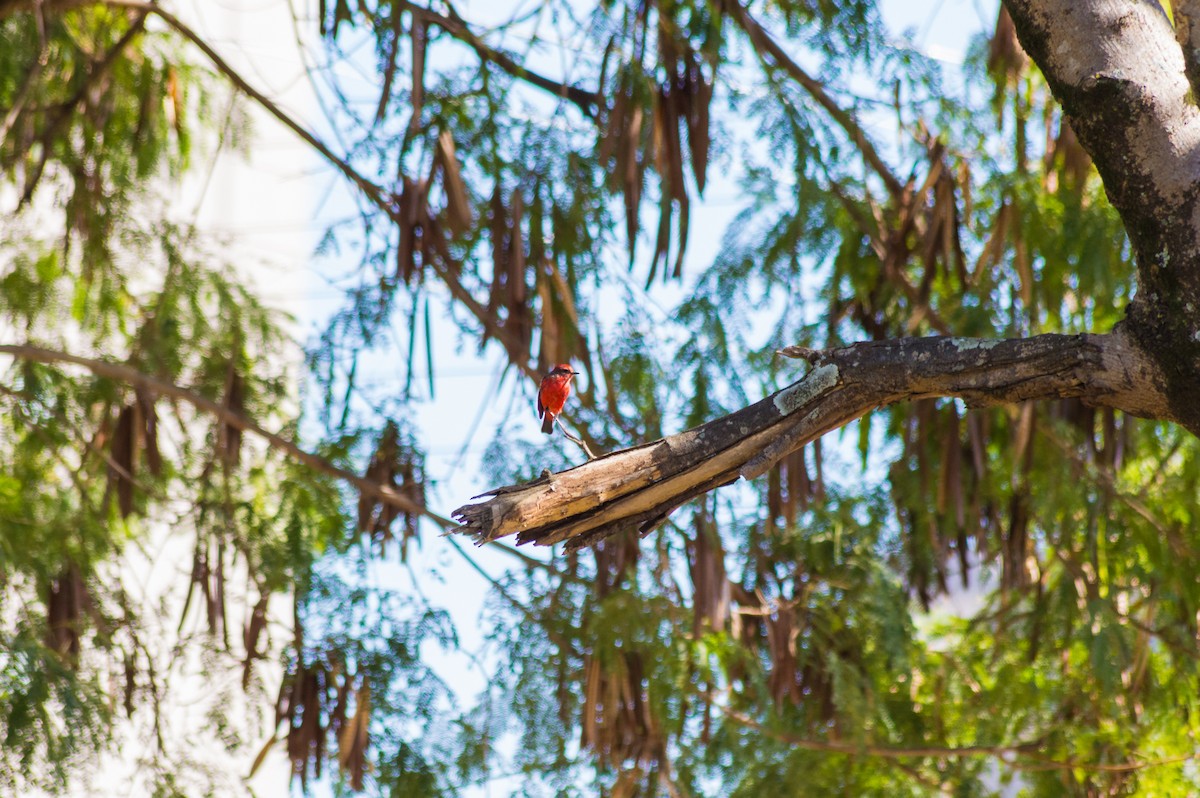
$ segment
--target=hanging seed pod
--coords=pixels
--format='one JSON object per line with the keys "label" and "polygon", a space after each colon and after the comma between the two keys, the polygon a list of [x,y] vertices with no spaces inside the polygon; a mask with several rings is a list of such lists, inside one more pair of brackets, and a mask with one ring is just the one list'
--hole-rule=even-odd
{"label": "hanging seed pod", "polygon": [[782,490],[779,470],[777,466],[768,471],[766,502],[769,531],[774,531],[777,527],[777,523],[782,514],[783,508]]}
{"label": "hanging seed pod", "polygon": [[144,391],[137,390],[135,394],[135,402],[138,412],[138,417],[141,422],[141,448],[145,453],[147,467],[154,476],[160,476],[162,472],[162,460],[157,438],[157,415],[154,396]]}
{"label": "hanging seed pod", "polygon": [[132,717],[134,709],[134,698],[137,687],[137,669],[134,655],[127,652],[123,658],[123,673],[124,677],[123,696],[123,706],[127,717]]}
{"label": "hanging seed pod", "polygon": [[975,285],[985,270],[999,264],[1005,245],[1009,227],[1013,221],[1015,210],[1010,202],[1005,201],[996,215],[989,235],[970,275],[969,282]]}
{"label": "hanging seed pod", "polygon": [[791,527],[795,525],[798,514],[807,511],[813,487],[809,476],[805,459],[805,447],[801,447],[783,458],[777,466],[781,473],[781,484],[786,489],[782,505],[783,518],[787,526]]}
{"label": "hanging seed pod", "polygon": [[[411,27],[411,63],[412,81],[410,99],[410,104],[412,109],[407,136],[411,137],[419,130],[425,90],[424,87],[427,35],[426,23],[422,20],[414,18]],[[393,14],[397,10],[393,6]]]}
{"label": "hanging seed pod", "polygon": [[[941,477],[938,483],[935,503],[938,514],[946,513],[950,499],[956,490],[955,484],[960,482],[961,450],[957,410],[953,401],[948,403],[948,412],[940,414],[942,420]],[[957,490],[961,498],[961,489]]]}
{"label": "hanging seed pod", "polygon": [[333,734],[334,738],[340,741],[342,732],[346,729],[346,718],[354,680],[354,675],[346,671],[338,661],[333,661],[330,665],[327,681],[327,687],[332,688],[336,686],[335,696],[327,723],[327,729]]}
{"label": "hanging seed pod", "polygon": [[506,342],[510,350],[510,357],[513,362],[522,362],[528,355],[532,341],[533,321],[533,312],[528,303],[529,289],[527,282],[527,265],[525,244],[522,228],[525,212],[524,199],[520,190],[513,192],[510,209],[511,221],[508,236],[509,248],[507,258],[509,269],[506,282],[507,294],[505,305],[507,312],[505,327],[512,331],[512,339]]}
{"label": "hanging seed pod", "polygon": [[[395,464],[399,450],[398,429],[393,423],[387,423],[363,477],[373,483],[390,487],[394,485]],[[360,493],[358,505],[358,530],[373,537],[380,536],[386,540],[390,535],[390,525],[398,513],[395,508],[379,501],[378,497]]]}
{"label": "hanging seed pod", "polygon": [[448,130],[443,130],[438,137],[436,161],[440,167],[443,177],[443,187],[447,198],[446,217],[450,230],[456,235],[462,235],[469,231],[473,222],[467,190],[461,176],[461,169],[456,153],[453,137]]}
{"label": "hanging seed pod", "polygon": [[823,457],[822,438],[817,438],[812,442],[811,446],[814,474],[810,491],[812,496],[816,501],[821,502],[825,501],[826,494],[823,477]]}
{"label": "hanging seed pod", "polygon": [[945,564],[948,557],[948,547],[946,539],[941,533],[941,529],[936,514],[926,509],[925,514],[932,563],[939,591],[944,594],[948,591]]}
{"label": "hanging seed pod", "polygon": [[1013,589],[1025,586],[1030,580],[1026,566],[1026,562],[1029,552],[1028,527],[1029,522],[1028,501],[1021,488],[1014,493],[1009,503],[1009,525],[1007,534],[1003,542],[1002,557],[1002,588]]}
{"label": "hanging seed pod", "polygon": [[994,33],[989,43],[988,56],[986,63],[988,73],[992,78],[994,85],[993,105],[998,114],[1003,102],[1004,91],[1010,86],[1016,85],[1028,62],[1028,58],[1019,42],[1013,21],[1006,7],[1001,3]]}
{"label": "hanging seed pod", "polygon": [[317,779],[321,777],[325,740],[325,730],[321,723],[325,692],[325,671],[320,665],[314,664],[298,666],[288,704],[287,750],[294,774],[300,778],[302,789],[306,789],[310,770]]}
{"label": "hanging seed pod", "polygon": [[631,267],[634,259],[637,235],[640,227],[639,213],[645,163],[638,155],[644,120],[644,112],[641,106],[637,104],[630,112],[620,148],[617,170],[622,176],[623,195],[625,208],[627,239]]}
{"label": "hanging seed pod", "polygon": [[625,766],[629,763],[646,764],[661,760],[665,750],[661,734],[647,699],[648,684],[645,678],[642,656],[636,652],[624,651],[604,658],[591,654],[585,657],[584,668],[586,674],[581,731],[581,746],[592,751],[600,762],[614,767]]}
{"label": "hanging seed pod", "polygon": [[770,664],[770,670],[768,676],[768,690],[778,710],[786,702],[799,703],[803,696],[799,685],[795,645],[798,634],[794,609],[790,604],[783,603],[778,606],[773,613],[764,618],[767,640],[767,653]]}
{"label": "hanging seed pod", "polygon": [[351,789],[361,792],[367,764],[366,753],[369,742],[369,727],[371,711],[371,692],[369,684],[364,683],[355,694],[355,713],[339,734],[339,764],[343,772],[349,775]]}
{"label": "hanging seed pod", "polygon": [[915,420],[915,427],[916,433],[913,442],[913,450],[916,456],[918,473],[920,481],[920,488],[923,495],[928,495],[930,481],[932,476],[929,454],[927,450],[927,443],[934,439],[934,421],[936,410],[936,399],[922,399],[914,402]]}
{"label": "hanging seed pod", "polygon": [[709,120],[711,103],[713,96],[713,82],[705,78],[695,53],[689,50],[687,59],[686,86],[686,94],[688,98],[686,120],[693,175],[696,181],[698,193],[703,197],[706,181],[706,175],[710,142]]}
{"label": "hanging seed pod", "polygon": [[720,631],[724,629],[729,616],[731,592],[725,569],[725,554],[719,532],[708,511],[708,501],[704,498],[693,515],[694,538],[688,542],[687,547],[689,570],[693,585],[693,633],[698,638],[706,629]]}
{"label": "hanging seed pod", "polygon": [[654,163],[661,182],[660,216],[655,248],[647,281],[648,286],[656,276],[660,260],[665,264],[670,258],[671,225],[675,203],[679,205],[680,216],[677,230],[678,248],[673,273],[676,278],[680,275],[687,237],[689,205],[683,174],[680,125],[680,112],[685,96],[668,82],[657,87],[654,102],[653,133]]}
{"label": "hanging seed pod", "polygon": [[115,489],[119,513],[123,519],[127,517],[133,512],[133,494],[137,452],[136,423],[137,410],[135,404],[124,407],[119,411],[110,446],[108,472],[108,484],[110,492]]}
{"label": "hanging seed pod", "polygon": [[[382,431],[374,453],[363,477],[375,484],[389,488],[421,508],[425,505],[424,476],[420,455],[412,445],[401,442],[397,425],[389,421]],[[367,535],[384,550],[387,543],[394,539],[393,522],[404,516],[404,532],[401,543],[402,560],[406,555],[407,543],[419,532],[416,514],[403,513],[395,506],[381,500],[378,496],[360,493],[357,510],[358,530]]]}
{"label": "hanging seed pod", "polygon": [[[608,109],[597,143],[596,152],[598,162],[606,171],[607,183],[610,189],[617,189],[621,183],[622,149],[621,144],[626,133],[627,116],[632,107],[629,80],[626,76],[617,87],[611,108]],[[616,158],[616,168],[611,168],[610,161]]]}
{"label": "hanging seed pod", "polygon": [[663,86],[656,86],[653,98],[651,142],[653,162],[660,179],[660,197],[659,222],[647,285],[651,283],[656,275],[660,260],[666,260],[669,256],[669,250],[672,209],[670,184],[671,170],[671,136],[669,119],[672,109],[665,99],[665,90]]}
{"label": "hanging seed pod", "polygon": [[959,157],[957,165],[958,172],[956,180],[958,188],[961,193],[963,201],[963,220],[974,231],[974,209],[971,170],[967,159]]}
{"label": "hanging seed pod", "polygon": [[209,634],[215,636],[224,634],[224,618],[225,614],[224,597],[224,584],[223,551],[219,546],[216,553],[209,551],[209,544],[206,542],[202,544],[198,543],[198,562],[194,560],[193,573],[201,590],[204,601],[205,616]]}
{"label": "hanging seed pod", "polygon": [[501,184],[497,180],[489,206],[490,210],[489,227],[493,269],[487,308],[488,323],[485,328],[481,346],[489,340],[491,328],[500,326],[499,309],[505,306],[506,284],[510,268],[508,261],[509,253],[508,232],[509,228],[502,193]]}
{"label": "hanging seed pod", "polygon": [[944,168],[934,187],[934,200],[930,215],[931,224],[928,234],[936,243],[947,276],[953,269],[953,274],[957,277],[962,290],[966,289],[968,282],[965,259],[960,237],[961,224],[956,197],[956,187],[954,178],[948,168]]}
{"label": "hanging seed pod", "polygon": [[[220,458],[228,465],[236,466],[240,460],[240,451],[242,440],[242,429],[232,424],[223,424],[219,427],[217,448]],[[226,408],[239,416],[243,414],[245,397],[244,380],[234,367],[231,360],[227,370],[224,404]]]}
{"label": "hanging seed pod", "polygon": [[47,647],[58,654],[73,668],[77,665],[81,647],[81,636],[85,611],[91,602],[86,584],[79,568],[74,562],[69,562],[60,572],[58,576],[48,583],[45,594],[46,618],[45,642]]}
{"label": "hanging seed pod", "polygon": [[423,251],[423,229],[422,224],[428,217],[426,202],[428,180],[417,180],[404,176],[402,180],[402,190],[398,202],[397,224],[398,230],[397,261],[396,270],[397,278],[408,284],[415,278],[419,279],[422,275],[417,266],[417,255]]}
{"label": "hanging seed pod", "polygon": [[258,649],[258,641],[266,626],[266,612],[269,595],[264,592],[260,592],[260,597],[247,618],[243,629],[243,642],[245,653],[243,668],[243,689],[248,691],[253,661],[263,656]]}
{"label": "hanging seed pod", "polygon": [[568,357],[563,350],[563,334],[561,330],[558,316],[555,312],[555,287],[548,271],[554,269],[552,261],[546,260],[536,273],[537,292],[541,309],[540,336],[538,354],[538,368],[540,373],[547,373],[555,363],[567,362]]}
{"label": "hanging seed pod", "polygon": [[967,432],[972,464],[974,468],[976,479],[976,485],[986,484],[987,479],[987,471],[986,464],[987,460],[986,445],[987,436],[984,429],[985,413],[978,411],[972,411],[967,413]]}

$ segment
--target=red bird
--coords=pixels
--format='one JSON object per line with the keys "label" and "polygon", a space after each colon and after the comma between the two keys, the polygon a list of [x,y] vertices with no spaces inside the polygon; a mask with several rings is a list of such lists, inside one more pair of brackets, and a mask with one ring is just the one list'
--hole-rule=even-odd
{"label": "red bird", "polygon": [[574,371],[569,364],[558,364],[541,381],[537,398],[537,409],[539,417],[543,419],[541,431],[546,434],[553,434],[554,421],[562,411],[566,400],[570,394],[570,383],[573,377],[580,373]]}

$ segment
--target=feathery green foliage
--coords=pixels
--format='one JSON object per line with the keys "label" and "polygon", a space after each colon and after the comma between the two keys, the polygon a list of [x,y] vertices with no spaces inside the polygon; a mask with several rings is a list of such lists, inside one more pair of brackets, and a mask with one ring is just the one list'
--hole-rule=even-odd
{"label": "feathery green foliage", "polygon": [[[644,538],[624,530],[588,549],[498,577],[485,610],[482,693],[463,696],[438,664],[461,643],[450,612],[455,585],[425,596],[369,587],[368,568],[436,535],[436,526],[333,477],[341,468],[425,507],[424,433],[407,419],[434,397],[436,307],[450,306],[460,346],[502,354],[523,380],[569,359],[587,376],[569,422],[595,449],[622,449],[717,418],[797,379],[775,349],[934,334],[993,337],[1111,330],[1134,291],[1133,253],[1096,173],[1002,11],[996,28],[972,43],[961,66],[941,65],[905,43],[872,2],[652,0],[515,4],[499,25],[463,20],[449,3],[321,1],[321,46],[333,64],[372,62],[380,77],[368,103],[350,71],[329,70],[330,96],[348,167],[383,189],[380,203],[363,194],[359,218],[328,233],[323,250],[354,253],[354,288],[294,369],[284,325],[199,231],[163,220],[157,187],[184,172],[220,131],[204,127],[228,77],[190,64],[175,35],[131,9],[97,3],[44,11],[0,6],[0,198],[24,209],[0,234],[0,326],[5,339],[121,363],[304,444],[329,467],[318,471],[188,402],[80,368],[16,356],[0,371],[0,707],[7,729],[0,765],[6,782],[54,787],[77,775],[122,713],[155,712],[164,685],[144,617],[123,590],[120,564],[159,527],[186,531],[195,546],[185,611],[205,628],[185,641],[244,667],[244,688],[265,708],[305,790],[336,765],[335,791],[448,796],[514,773],[522,795],[992,795],[1011,779],[1028,795],[1182,794],[1196,791],[1197,617],[1198,442],[1181,429],[1068,400],[980,410],[935,397],[884,408],[790,455],[763,477],[697,498]],[[575,450],[528,443],[501,428],[487,447],[478,483],[507,484],[575,463]],[[399,364],[404,388],[377,413],[361,377],[381,355]],[[715,252],[695,248],[703,198],[738,207]],[[284,674],[278,697],[265,695],[256,660],[269,656]],[[272,597],[291,608],[283,637],[266,622]],[[224,598],[235,571],[248,585],[239,601]]]}

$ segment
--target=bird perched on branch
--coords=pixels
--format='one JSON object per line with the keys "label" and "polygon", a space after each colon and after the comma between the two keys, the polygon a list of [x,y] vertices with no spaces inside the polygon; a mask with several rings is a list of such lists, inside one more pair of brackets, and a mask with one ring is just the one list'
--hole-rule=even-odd
{"label": "bird perched on branch", "polygon": [[541,381],[537,398],[537,409],[539,417],[543,419],[542,432],[546,434],[552,434],[555,420],[562,412],[565,402],[570,394],[570,385],[572,378],[579,373],[573,370],[569,364],[558,364]]}

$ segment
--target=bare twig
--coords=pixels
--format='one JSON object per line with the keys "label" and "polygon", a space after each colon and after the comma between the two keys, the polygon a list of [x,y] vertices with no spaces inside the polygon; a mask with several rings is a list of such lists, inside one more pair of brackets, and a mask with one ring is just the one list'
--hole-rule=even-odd
{"label": "bare twig", "polygon": [[581,448],[589,460],[595,460],[595,456],[585,441],[571,434],[562,423],[560,419],[556,417],[555,422],[561,429],[565,437],[581,447]]}

